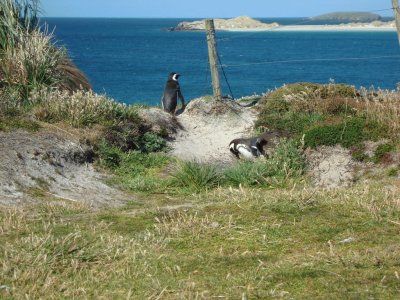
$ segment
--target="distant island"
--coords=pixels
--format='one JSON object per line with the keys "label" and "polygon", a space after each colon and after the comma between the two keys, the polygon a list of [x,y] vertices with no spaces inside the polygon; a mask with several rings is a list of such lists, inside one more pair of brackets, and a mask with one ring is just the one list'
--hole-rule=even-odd
{"label": "distant island", "polygon": [[[279,24],[275,22],[270,24],[264,23],[246,16],[240,16],[235,18],[229,19],[214,19],[215,30],[247,30],[251,29],[262,30],[270,29],[279,26]],[[170,31],[188,31],[205,30],[205,23],[203,19],[199,21],[189,22],[181,22],[175,27],[170,28]]]}
{"label": "distant island", "polygon": [[370,22],[379,21],[383,18],[380,15],[366,12],[335,12],[333,13],[325,14],[318,16],[309,18],[312,20],[323,21],[329,21],[350,22]]}
{"label": "distant island", "polygon": [[[395,25],[394,21],[384,22],[380,20],[381,16],[368,13],[342,13],[336,13],[328,14],[313,18],[313,20],[321,20],[331,21],[335,20],[340,24],[312,25],[285,25],[283,26],[275,22],[273,23],[264,23],[258,20],[253,19],[247,16],[241,16],[230,19],[214,19],[215,29],[221,31],[267,31],[271,30],[280,31],[395,31]],[[199,21],[187,22],[182,22],[171,28],[169,28],[169,31],[205,31],[205,20],[197,20]]]}

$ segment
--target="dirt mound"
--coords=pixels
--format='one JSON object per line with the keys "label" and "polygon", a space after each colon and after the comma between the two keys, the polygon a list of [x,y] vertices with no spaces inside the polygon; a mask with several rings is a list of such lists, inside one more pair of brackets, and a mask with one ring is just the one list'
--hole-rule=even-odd
{"label": "dirt mound", "polygon": [[20,130],[8,132],[0,132],[0,143],[2,147],[0,154],[0,205],[8,205],[23,204],[37,201],[39,195],[79,202],[83,202],[95,208],[105,206],[117,206],[133,198],[103,183],[105,176],[95,170],[90,163],[93,158],[91,149],[82,146],[64,133],[47,129],[43,129],[36,133],[30,133]]}
{"label": "dirt mound", "polygon": [[328,146],[322,146],[315,150],[309,149],[306,151],[306,155],[309,167],[309,173],[313,182],[317,186],[327,188],[333,188],[345,186],[349,186],[354,180],[354,161],[353,161],[349,150],[339,146],[330,147]]}
{"label": "dirt mound", "polygon": [[185,111],[177,117],[178,122],[182,125],[182,130],[178,130],[176,134],[173,136],[174,140],[170,143],[172,155],[184,160],[194,160],[206,163],[213,163],[221,165],[235,161],[228,148],[229,142],[236,138],[244,137],[248,137],[252,131],[257,114],[254,108],[242,107],[235,102],[230,100],[225,100],[221,102],[200,98],[191,101],[187,106]]}

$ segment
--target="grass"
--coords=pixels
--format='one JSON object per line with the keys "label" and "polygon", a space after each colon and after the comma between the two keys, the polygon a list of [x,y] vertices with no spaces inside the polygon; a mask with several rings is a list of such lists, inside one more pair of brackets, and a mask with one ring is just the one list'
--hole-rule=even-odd
{"label": "grass", "polygon": [[[129,206],[120,209],[95,211],[78,204],[56,201],[45,202],[35,207],[5,209],[0,212],[0,266],[1,297],[5,299],[27,297],[34,298],[85,298],[180,299],[225,297],[229,299],[242,298],[368,298],[393,299],[399,295],[399,264],[400,254],[398,233],[400,216],[398,199],[399,187],[395,181],[383,182],[364,182],[350,190],[318,191],[309,188],[273,189],[217,189],[202,197],[187,195],[186,200],[196,204],[192,209],[161,211],[149,203],[146,208],[136,209]],[[383,188],[392,183],[392,189]]]}
{"label": "grass", "polygon": [[219,184],[220,178],[219,174],[215,166],[201,164],[197,162],[193,161],[183,162],[179,165],[177,170],[173,174],[173,185],[178,187],[184,190],[198,192],[208,189],[211,189],[215,187]]}

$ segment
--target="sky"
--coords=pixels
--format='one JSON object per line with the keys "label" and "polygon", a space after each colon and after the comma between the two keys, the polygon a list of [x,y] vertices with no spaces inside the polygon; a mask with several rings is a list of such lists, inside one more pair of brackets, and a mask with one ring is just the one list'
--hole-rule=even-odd
{"label": "sky", "polygon": [[[391,8],[391,0],[41,0],[42,13],[44,17],[109,17],[132,18],[180,18],[184,17],[189,18],[202,18],[233,17],[241,15],[246,15],[252,17],[310,17],[337,11],[374,11],[387,9]],[[392,11],[381,11],[376,13],[385,16],[392,16]]]}

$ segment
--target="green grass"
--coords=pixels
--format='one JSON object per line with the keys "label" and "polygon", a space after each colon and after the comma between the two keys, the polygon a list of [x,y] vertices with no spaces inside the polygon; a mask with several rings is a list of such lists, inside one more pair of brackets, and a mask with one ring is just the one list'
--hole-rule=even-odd
{"label": "green grass", "polygon": [[26,297],[33,298],[85,298],[180,299],[225,297],[229,299],[302,298],[338,299],[361,298],[395,299],[400,293],[398,271],[400,256],[398,189],[388,193],[382,186],[396,182],[375,182],[362,183],[350,190],[318,191],[302,187],[285,189],[218,189],[202,198],[187,195],[186,200],[196,204],[192,209],[163,211],[149,203],[144,207],[135,208],[129,205],[120,209],[93,211],[77,204],[57,201],[44,202],[40,205],[27,208],[3,209],[0,213],[0,281],[3,287],[0,291],[0,297],[7,299]]}
{"label": "green grass", "polygon": [[26,130],[30,132],[36,132],[41,128],[40,124],[36,121],[29,118],[23,117],[1,117],[0,115],[0,131],[6,131],[14,129],[22,129]]}
{"label": "green grass", "polygon": [[173,160],[163,153],[144,153],[137,151],[122,152],[119,148],[110,146],[105,143],[102,143],[99,150],[99,159],[100,165],[107,168],[112,172],[113,176],[110,182],[117,185],[122,188],[129,191],[151,193],[162,192],[168,187],[170,180],[167,174],[163,175],[162,172],[168,172],[167,167]]}
{"label": "green grass", "polygon": [[220,180],[220,176],[217,170],[214,166],[202,164],[194,161],[187,162],[183,162],[179,164],[177,170],[172,174],[173,178],[172,185],[177,187],[183,190],[189,191],[200,192],[204,190],[211,189],[218,186]]}

